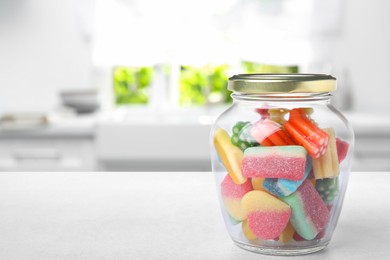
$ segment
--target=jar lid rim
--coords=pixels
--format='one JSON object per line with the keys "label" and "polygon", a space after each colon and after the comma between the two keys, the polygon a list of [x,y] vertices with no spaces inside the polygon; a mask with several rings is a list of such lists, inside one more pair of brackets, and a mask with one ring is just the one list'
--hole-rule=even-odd
{"label": "jar lid rim", "polygon": [[315,93],[332,92],[337,89],[336,78],[330,75],[324,74],[312,74],[290,73],[284,74],[238,74],[229,78],[228,89],[235,92],[252,94],[271,93]]}

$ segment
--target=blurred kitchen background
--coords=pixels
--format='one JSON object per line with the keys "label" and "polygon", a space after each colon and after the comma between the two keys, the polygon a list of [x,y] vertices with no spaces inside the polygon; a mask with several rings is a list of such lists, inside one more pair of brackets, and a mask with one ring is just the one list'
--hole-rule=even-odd
{"label": "blurred kitchen background", "polygon": [[228,77],[238,73],[261,72],[294,72],[327,73],[338,77],[338,91],[332,101],[350,120],[356,132],[356,148],[353,171],[390,171],[390,29],[390,1],[384,0],[176,0],[0,0],[0,171],[210,171],[209,154],[209,129],[215,117],[228,106],[231,101],[226,85]]}

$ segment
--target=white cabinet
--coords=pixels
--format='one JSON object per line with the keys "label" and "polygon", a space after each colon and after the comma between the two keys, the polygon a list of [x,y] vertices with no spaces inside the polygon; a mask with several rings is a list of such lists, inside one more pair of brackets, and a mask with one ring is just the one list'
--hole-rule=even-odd
{"label": "white cabinet", "polygon": [[[93,118],[89,120],[81,119],[33,130],[13,131],[0,131],[0,171],[148,171],[210,171],[210,147],[209,143],[210,123],[199,122],[174,118],[163,118],[150,117],[149,120],[146,116],[141,119],[135,118],[124,120],[101,120],[97,122]],[[354,159],[352,169],[356,171],[390,171],[390,119],[383,117],[362,116],[357,114],[347,115],[354,128],[356,137],[355,142]]]}
{"label": "white cabinet", "polygon": [[383,134],[362,134],[358,132],[356,133],[355,148],[353,164],[352,170],[356,171],[390,171],[390,129],[387,135]]}
{"label": "white cabinet", "polygon": [[354,158],[352,166],[352,171],[390,171],[390,117],[385,114],[367,114],[354,113],[346,115],[353,127],[355,132],[355,141]]}
{"label": "white cabinet", "polygon": [[59,120],[42,126],[32,127],[5,129],[0,129],[0,171],[92,171],[96,170],[95,141],[95,125],[96,119],[92,116],[78,117]]}
{"label": "white cabinet", "polygon": [[202,124],[194,122],[167,122],[163,119],[147,122],[141,120],[134,122],[125,121],[119,122],[112,121],[100,122],[96,131],[96,139],[97,155],[100,169],[106,171],[210,171],[211,169],[209,150],[210,152],[209,138],[211,125],[206,124]]}
{"label": "white cabinet", "polygon": [[96,169],[94,142],[92,138],[71,138],[67,137],[35,138],[22,137],[14,138],[0,139],[0,171],[92,171]]}

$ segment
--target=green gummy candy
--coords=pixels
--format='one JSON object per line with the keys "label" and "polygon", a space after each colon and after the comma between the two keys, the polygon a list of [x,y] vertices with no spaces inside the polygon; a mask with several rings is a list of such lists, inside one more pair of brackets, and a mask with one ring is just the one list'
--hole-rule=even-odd
{"label": "green gummy candy", "polygon": [[250,128],[251,128],[250,126],[252,125],[248,124],[244,126],[241,130],[239,134],[239,139],[250,143],[256,143],[256,141],[252,136],[250,133]]}
{"label": "green gummy candy", "polygon": [[338,195],[339,189],[338,176],[334,178],[317,179],[316,182],[315,187],[317,191],[320,195],[325,204],[329,204],[328,205],[332,204],[336,196]]}
{"label": "green gummy candy", "polygon": [[240,122],[242,121],[238,122],[233,126],[232,132],[233,130],[233,135],[238,135],[239,133],[245,125],[249,124],[249,122]]}
{"label": "green gummy candy", "polygon": [[233,126],[232,131],[233,135],[232,133],[231,141],[232,143],[243,151],[248,148],[251,147],[259,145],[253,138],[250,133],[250,130],[251,126],[250,122],[245,122],[239,121]]}

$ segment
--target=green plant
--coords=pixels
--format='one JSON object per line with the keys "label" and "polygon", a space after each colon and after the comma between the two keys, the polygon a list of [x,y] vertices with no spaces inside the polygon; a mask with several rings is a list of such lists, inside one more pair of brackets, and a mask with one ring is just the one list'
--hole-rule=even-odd
{"label": "green plant", "polygon": [[124,67],[123,66],[114,68],[114,84],[115,100],[117,105],[128,104],[147,104],[149,100],[150,85],[153,79],[154,71],[153,67]]}
{"label": "green plant", "polygon": [[181,69],[179,84],[179,104],[183,106],[200,105],[220,103],[228,103],[232,100],[230,96],[231,92],[227,90],[228,74],[227,76],[228,65],[220,65],[216,66],[208,65],[201,67],[195,67],[187,65],[188,66],[182,66]]}
{"label": "green plant", "polygon": [[242,65],[244,70],[244,73],[298,73],[299,71],[299,67],[295,65],[290,66],[280,65],[263,64],[249,61],[242,61]]}

